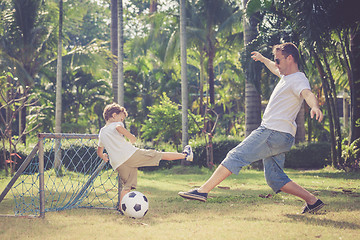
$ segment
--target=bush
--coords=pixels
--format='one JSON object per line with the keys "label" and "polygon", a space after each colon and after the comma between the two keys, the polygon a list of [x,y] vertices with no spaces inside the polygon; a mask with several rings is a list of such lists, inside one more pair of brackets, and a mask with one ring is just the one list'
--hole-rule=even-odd
{"label": "bush", "polygon": [[[17,151],[17,155],[21,157],[19,159],[17,156],[16,161],[15,172],[19,168],[27,156],[30,152],[24,152],[22,149]],[[2,148],[0,148],[0,169],[5,169],[5,166],[2,164],[5,163],[4,156],[4,152],[3,154],[4,149]],[[6,153],[7,159],[9,155],[9,154],[8,150]],[[14,158],[13,159],[14,161]],[[9,170],[10,172],[10,169]]]}
{"label": "bush", "polygon": [[[176,146],[181,145],[181,141],[182,115],[181,108],[180,110],[179,105],[173,102],[163,92],[163,96],[161,98],[160,104],[149,106],[148,108],[150,112],[141,129],[142,135],[142,140],[154,142],[157,146],[161,142],[165,142],[172,143]],[[195,123],[193,118],[189,116],[188,129],[189,135],[192,136],[196,134],[199,130]],[[189,112],[194,118],[199,123],[201,116],[192,114],[189,110]]]}
{"label": "bush", "polygon": [[[90,169],[91,165],[96,163],[100,160],[97,160],[96,148],[92,146],[71,146],[73,147],[62,146],[61,150],[62,154],[62,165],[67,167],[66,168],[71,171],[75,171],[79,172],[83,170]],[[49,170],[53,167],[54,153],[54,149],[45,149],[44,154],[44,162],[45,170]],[[17,163],[15,167],[15,171],[17,171],[26,158],[31,152],[32,148],[28,148],[24,153],[24,150],[20,150],[16,153],[21,157],[21,159],[17,159]],[[3,161],[3,149],[0,149],[0,161]],[[32,162],[38,162],[38,154],[34,156],[35,160]],[[1,165],[0,169],[5,167]],[[86,162],[83,162],[85,158]]]}
{"label": "bush", "polygon": [[[223,138],[214,138],[213,143],[213,160],[215,165],[217,165],[221,163],[224,159],[229,151],[235,147],[241,142],[239,139],[230,137],[224,138],[226,137],[221,137]],[[206,146],[205,142],[199,142],[201,143],[197,143],[192,146],[194,154],[194,160],[193,164],[202,167],[202,166],[206,167]]]}
{"label": "bush", "polygon": [[360,138],[359,138],[355,140],[350,144],[349,145],[347,139],[346,138],[343,142],[342,149],[342,158],[344,159],[343,166],[339,166],[346,170],[347,172],[354,171],[359,171],[360,169]]}
{"label": "bush", "polygon": [[[286,155],[285,167],[297,169],[297,168],[312,169],[322,168],[327,165],[331,164],[330,160],[330,144],[326,142],[318,142],[316,143],[295,145]],[[214,140],[213,144],[214,154],[214,164],[219,165],[226,156],[229,151],[240,143],[240,139],[230,138],[221,138],[223,139]],[[206,152],[205,143],[193,145],[194,157],[194,165],[202,166],[206,166]]]}
{"label": "bush", "polygon": [[318,142],[316,143],[305,143],[297,145],[294,145],[290,151],[286,153],[285,168],[291,168],[298,169],[296,168],[313,169],[319,169],[331,164],[330,158],[331,156],[331,144],[327,142]]}
{"label": "bush", "polygon": [[[295,145],[286,155],[285,168],[289,168],[318,169],[331,164],[330,160],[330,143],[324,142]],[[88,158],[94,158],[88,164],[94,163],[96,158],[96,149],[92,147],[89,149],[79,146],[78,148],[72,149],[62,148],[63,152],[68,151],[63,160],[63,164],[69,168],[69,170],[75,170],[79,171],[81,169],[90,167],[80,164],[80,157],[86,156]],[[216,165],[220,164],[230,150],[239,144],[242,140],[232,137],[221,137],[219,138],[214,138],[213,142],[214,158],[214,164]],[[194,156],[194,161],[191,165],[202,167],[206,167],[206,146],[205,142],[198,141],[198,142],[192,145]],[[180,160],[178,161],[161,161],[159,167],[146,167],[140,168],[140,170],[149,171],[166,168],[171,168],[172,166],[180,164]],[[47,169],[53,166],[50,164],[46,164],[49,159],[53,159],[53,157],[46,157],[54,153],[47,150],[45,152],[45,162]],[[23,158],[17,162],[16,171],[29,153],[19,152],[17,153]],[[163,151],[176,151],[162,146],[156,148],[156,150]],[[138,147],[148,149],[154,149],[154,146],[146,145],[138,146]],[[0,158],[3,158],[1,153]]]}

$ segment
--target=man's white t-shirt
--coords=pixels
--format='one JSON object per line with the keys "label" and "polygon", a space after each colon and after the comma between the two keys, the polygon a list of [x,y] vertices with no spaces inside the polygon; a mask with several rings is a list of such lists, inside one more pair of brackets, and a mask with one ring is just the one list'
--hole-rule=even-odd
{"label": "man's white t-shirt", "polygon": [[311,89],[309,82],[307,78],[303,72],[297,72],[289,75],[282,76],[271,95],[269,102],[266,108],[264,113],[263,118],[261,125],[269,129],[289,133],[295,136],[297,127],[295,120],[300,109],[304,98],[299,94],[305,89]]}
{"label": "man's white t-shirt", "polygon": [[115,170],[122,164],[130,158],[135,152],[138,149],[125,139],[123,135],[119,133],[116,129],[117,126],[120,125],[124,128],[124,124],[121,122],[114,122],[105,126],[100,130],[99,134],[99,138],[98,147],[105,147],[106,150],[109,156],[111,166]]}

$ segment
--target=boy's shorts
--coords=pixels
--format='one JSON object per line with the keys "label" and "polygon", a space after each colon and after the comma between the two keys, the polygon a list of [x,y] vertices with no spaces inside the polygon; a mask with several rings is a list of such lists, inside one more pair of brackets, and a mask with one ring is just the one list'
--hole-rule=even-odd
{"label": "boy's shorts", "polygon": [[137,173],[138,167],[151,166],[158,166],[160,161],[162,157],[162,153],[155,150],[152,150],[138,149],[130,158],[116,169],[118,172],[122,182],[123,188],[123,190],[128,190],[135,189],[137,185]]}

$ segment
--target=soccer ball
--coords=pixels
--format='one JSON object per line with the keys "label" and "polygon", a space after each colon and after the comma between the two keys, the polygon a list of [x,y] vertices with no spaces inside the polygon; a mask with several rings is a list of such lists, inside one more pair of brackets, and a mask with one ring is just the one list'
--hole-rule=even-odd
{"label": "soccer ball", "polygon": [[136,191],[132,191],[132,192],[127,193],[123,198],[121,202],[121,208],[125,215],[129,217],[136,218],[140,218],[144,217],[148,210],[149,204],[148,200],[145,195],[140,192]]}

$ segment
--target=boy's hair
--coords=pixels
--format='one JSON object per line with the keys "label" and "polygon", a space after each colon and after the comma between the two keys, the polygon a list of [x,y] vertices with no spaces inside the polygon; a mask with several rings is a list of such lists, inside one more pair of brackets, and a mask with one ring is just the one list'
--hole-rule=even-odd
{"label": "boy's hair", "polygon": [[124,112],[124,113],[127,118],[128,114],[125,108],[120,106],[120,105],[116,103],[113,103],[108,105],[104,108],[103,115],[103,116],[106,122],[111,118],[114,113],[118,114],[122,112]]}
{"label": "boy's hair", "polygon": [[295,44],[288,42],[286,43],[280,44],[273,46],[273,53],[275,54],[276,51],[281,51],[284,57],[286,58],[290,55],[292,55],[293,58],[295,63],[298,63],[299,61],[299,51]]}

